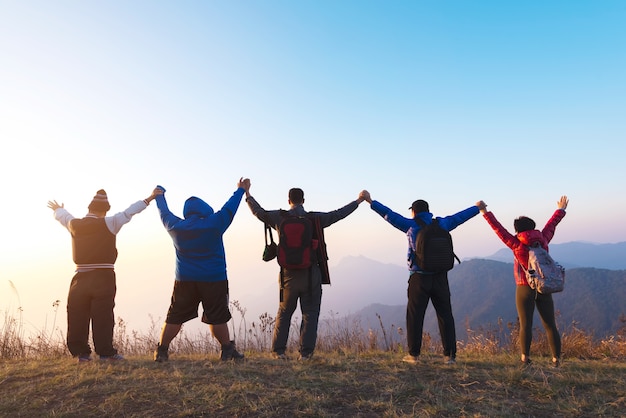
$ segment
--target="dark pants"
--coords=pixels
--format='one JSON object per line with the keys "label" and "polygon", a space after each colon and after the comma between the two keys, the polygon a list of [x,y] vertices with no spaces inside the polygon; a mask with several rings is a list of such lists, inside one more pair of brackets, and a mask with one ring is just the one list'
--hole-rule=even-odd
{"label": "dark pants", "polygon": [[408,299],[406,319],[407,325],[407,336],[409,353],[414,356],[419,356],[421,351],[424,318],[428,304],[430,300],[435,308],[444,355],[454,357],[456,356],[456,337],[454,320],[452,312],[447,272],[435,274],[426,274],[414,273],[410,276],[408,290]]}
{"label": "dark pants", "polygon": [[316,344],[317,334],[322,294],[321,277],[320,268],[316,265],[310,270],[295,270],[285,270],[284,274],[282,294],[275,325],[271,351],[281,355],[286,351],[292,317],[299,299],[302,318],[300,329],[300,355],[306,356],[314,352]]}
{"label": "dark pants", "polygon": [[73,356],[88,355],[92,352],[88,342],[89,334],[89,327],[91,322],[94,347],[96,353],[102,356],[110,356],[118,353],[113,347],[114,311],[116,289],[116,277],[113,269],[97,269],[87,272],[76,273],[72,280],[69,290],[67,308],[68,331],[67,336],[67,346]]}
{"label": "dark pants", "polygon": [[546,295],[536,292],[528,286],[522,285],[516,287],[516,304],[520,325],[520,338],[521,354],[529,356],[532,339],[532,332],[534,309],[536,307],[546,333],[552,356],[559,359],[561,355],[561,339],[556,324],[553,299],[551,294]]}

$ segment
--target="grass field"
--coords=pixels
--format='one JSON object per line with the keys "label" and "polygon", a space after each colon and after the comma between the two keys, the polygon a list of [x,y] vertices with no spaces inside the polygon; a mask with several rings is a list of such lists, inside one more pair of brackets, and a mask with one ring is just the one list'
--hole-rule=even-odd
{"label": "grass field", "polygon": [[444,365],[438,339],[425,334],[421,363],[414,365],[403,363],[405,341],[399,330],[362,331],[357,326],[334,319],[320,335],[315,356],[311,361],[299,361],[296,356],[297,336],[291,335],[289,360],[273,360],[268,352],[273,318],[265,314],[258,320],[232,330],[246,359],[240,362],[221,362],[215,341],[207,334],[190,336],[183,331],[171,346],[170,362],[157,364],[151,359],[159,329],[142,334],[127,330],[121,319],[116,328],[115,344],[126,357],[124,361],[79,363],[66,352],[62,330],[25,338],[19,321],[7,315],[0,331],[0,417],[485,417],[622,417],[626,408],[626,340],[622,332],[598,341],[572,327],[562,330],[564,356],[561,368],[552,368],[544,335],[540,329],[536,330],[532,349],[533,365],[521,368],[516,341],[517,328],[510,324],[473,332],[470,342],[460,342],[456,365]]}

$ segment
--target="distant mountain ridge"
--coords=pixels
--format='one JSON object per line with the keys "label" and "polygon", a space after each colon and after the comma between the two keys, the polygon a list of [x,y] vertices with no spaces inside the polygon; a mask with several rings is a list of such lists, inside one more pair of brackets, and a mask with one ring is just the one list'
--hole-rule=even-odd
{"label": "distant mountain ridge", "polygon": [[[550,252],[565,266],[588,264],[584,267],[568,267],[566,290],[554,296],[560,328],[574,323],[581,329],[600,337],[611,334],[624,325],[619,318],[626,315],[626,243],[605,244],[569,243],[551,245]],[[322,304],[322,314],[332,313],[357,319],[364,326],[379,330],[381,320],[384,326],[405,327],[406,292],[409,273],[406,267],[380,263],[364,257],[347,257],[331,270],[333,285],[325,288]],[[500,318],[506,323],[517,321],[512,259],[508,262],[494,260],[499,252],[488,258],[465,260],[449,272],[449,276],[458,340],[467,339],[467,329],[477,330],[482,327],[496,324]],[[429,305],[425,321],[425,331],[439,335],[433,307]],[[541,326],[537,314],[533,325]],[[615,270],[604,266],[618,266]]]}
{"label": "distant mountain ridge", "polygon": [[[613,334],[621,325],[620,316],[626,316],[626,243],[607,244],[566,243],[550,245],[550,251],[557,260],[567,267],[566,291],[554,296],[558,317],[558,323],[561,328],[576,323],[578,327],[599,337]],[[358,320],[363,327],[380,329],[380,320],[387,327],[392,326],[405,328],[405,315],[409,272],[405,266],[381,263],[362,256],[350,256],[342,259],[338,264],[331,267],[332,286],[324,286],[320,318],[341,317]],[[481,327],[495,324],[500,318],[507,323],[517,321],[514,296],[515,292],[511,251],[506,249],[509,261],[496,260],[500,251],[489,257],[464,260],[449,273],[452,300],[458,339],[463,341],[467,336],[467,329],[477,330]],[[275,282],[263,289],[257,289],[251,299],[263,304],[260,311],[275,315],[278,293],[277,286]],[[432,303],[428,308],[425,323],[425,331],[438,338],[436,319]],[[536,316],[534,326],[541,327],[540,319]],[[294,316],[300,317],[299,309]]]}

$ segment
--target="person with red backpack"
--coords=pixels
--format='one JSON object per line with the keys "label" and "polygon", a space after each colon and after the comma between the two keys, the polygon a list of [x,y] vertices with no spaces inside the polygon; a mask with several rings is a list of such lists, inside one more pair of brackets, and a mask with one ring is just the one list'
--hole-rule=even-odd
{"label": "person with red backpack", "polygon": [[292,316],[299,300],[302,316],[302,323],[300,329],[299,360],[311,360],[315,349],[322,294],[322,284],[330,284],[323,229],[346,217],[356,210],[358,206],[364,199],[361,197],[341,208],[330,212],[307,212],[304,208],[304,191],[299,188],[291,188],[288,195],[289,210],[265,210],[246,190],[246,201],[253,215],[279,233],[277,259],[280,266],[279,280],[280,286],[280,301],[273,334],[271,351],[275,359],[286,359],[286,350]]}
{"label": "person with red backpack", "polygon": [[[435,218],[429,210],[429,204],[421,199],[414,201],[409,209],[412,215],[410,219],[393,211],[376,200],[372,200],[369,192],[365,190],[360,193],[370,205],[372,209],[393,226],[406,234],[408,239],[408,247],[407,262],[410,273],[407,293],[408,297],[406,318],[408,353],[401,361],[411,364],[418,364],[421,351],[424,318],[429,301],[432,301],[437,316],[442,344],[445,364],[452,365],[456,364],[456,337],[454,317],[453,318],[447,271],[452,269],[455,257],[448,232],[467,221],[478,214],[481,201],[470,207],[450,216]],[[433,238],[422,246],[424,233],[432,234]]]}
{"label": "person with red backpack", "polygon": [[561,340],[556,324],[552,294],[543,294],[531,288],[526,278],[526,272],[529,256],[529,245],[538,244],[548,252],[548,245],[554,236],[556,227],[565,216],[568,203],[568,196],[562,196],[557,203],[557,209],[541,231],[537,230],[534,220],[525,216],[518,217],[514,222],[515,236],[506,230],[490,211],[486,209],[487,205],[483,203],[479,208],[485,219],[503,243],[514,252],[514,275],[516,283],[516,304],[520,325],[520,336],[521,362],[525,367],[531,364],[529,353],[532,340],[532,330],[534,310],[536,306],[547,335],[548,342],[552,353],[552,365],[557,368],[560,364],[561,350]]}

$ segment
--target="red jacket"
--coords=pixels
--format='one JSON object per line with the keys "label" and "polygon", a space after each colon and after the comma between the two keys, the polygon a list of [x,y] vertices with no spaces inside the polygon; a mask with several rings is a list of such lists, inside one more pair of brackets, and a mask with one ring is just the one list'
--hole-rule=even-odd
{"label": "red jacket", "polygon": [[484,213],[483,216],[504,244],[513,250],[514,256],[514,273],[516,284],[528,286],[523,268],[519,263],[521,262],[526,269],[528,262],[528,250],[527,246],[538,241],[544,249],[548,252],[548,244],[552,239],[554,235],[556,227],[566,214],[565,210],[557,209],[541,231],[537,230],[524,231],[515,235],[508,232],[500,223],[491,212]]}

